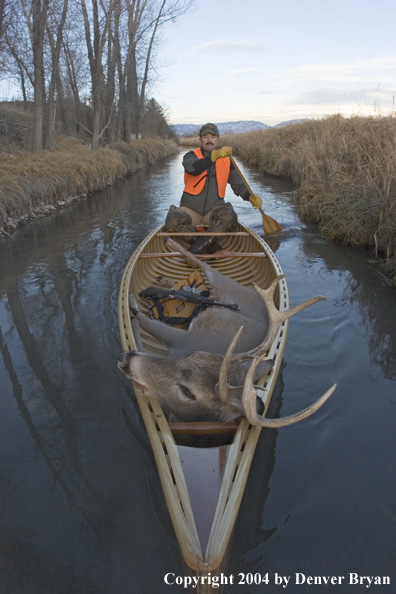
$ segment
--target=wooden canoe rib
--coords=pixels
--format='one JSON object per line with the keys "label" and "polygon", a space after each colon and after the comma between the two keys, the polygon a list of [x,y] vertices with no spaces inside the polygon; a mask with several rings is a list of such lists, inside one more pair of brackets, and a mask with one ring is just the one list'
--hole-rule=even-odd
{"label": "wooden canoe rib", "polygon": [[[157,400],[145,397],[137,388],[135,393],[152,447],[168,509],[183,558],[188,567],[202,577],[220,568],[232,535],[261,428],[251,425],[244,419],[237,424],[229,423],[168,423]],[[126,350],[135,350],[136,346],[131,323],[128,302],[129,293],[133,292],[142,311],[147,313],[147,304],[138,297],[139,292],[152,284],[158,275],[164,275],[177,281],[187,277],[192,271],[189,264],[180,256],[167,257],[170,251],[164,240],[165,234],[161,225],[151,233],[136,250],[130,259],[123,274],[119,297],[119,322],[122,346]],[[215,258],[210,264],[246,286],[254,282],[266,288],[282,270],[272,251],[256,233],[240,223],[238,232],[223,235],[221,242],[226,252],[236,255]],[[263,401],[266,413],[280,368],[287,335],[288,320],[280,328],[268,354],[275,362],[270,374],[259,381],[258,395]],[[211,481],[220,483],[209,526],[202,527],[188,482],[196,480],[200,490]],[[188,447],[180,445],[179,434],[201,435],[219,433],[227,433],[231,436],[229,445],[212,448]],[[141,336],[144,349],[153,354],[167,356],[167,348],[155,338],[142,332]],[[289,299],[286,281],[281,279],[276,298],[278,308],[283,311],[289,308]],[[219,477],[215,479],[212,471],[205,476],[205,466],[218,459]],[[197,592],[212,592],[211,588],[205,585]],[[200,475],[197,469],[202,467],[204,474]],[[248,257],[258,253],[262,257]]]}

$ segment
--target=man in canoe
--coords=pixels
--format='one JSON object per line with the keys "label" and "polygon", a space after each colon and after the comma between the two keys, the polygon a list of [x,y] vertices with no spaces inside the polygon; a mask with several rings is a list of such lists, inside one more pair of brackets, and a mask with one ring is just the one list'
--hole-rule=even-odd
{"label": "man in canoe", "polygon": [[[179,232],[184,231],[193,232],[205,225],[207,231],[235,231],[237,227],[237,216],[231,204],[223,200],[228,182],[234,193],[244,200],[249,200],[256,209],[262,206],[261,198],[257,195],[251,195],[231,161],[232,148],[227,146],[216,149],[219,139],[219,132],[217,126],[212,123],[207,123],[201,127],[199,134],[201,147],[189,152],[183,157],[184,177],[185,186],[179,207],[171,205],[165,221],[165,230],[171,232]],[[215,251],[222,248],[217,244],[215,236],[190,237],[186,236],[185,240],[190,246],[189,251],[195,254]]]}

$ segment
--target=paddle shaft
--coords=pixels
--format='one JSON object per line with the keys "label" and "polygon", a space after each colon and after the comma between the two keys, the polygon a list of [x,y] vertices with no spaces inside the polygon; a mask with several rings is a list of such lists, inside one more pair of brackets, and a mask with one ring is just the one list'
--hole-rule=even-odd
{"label": "paddle shaft", "polygon": [[[277,221],[268,215],[264,213],[262,207],[258,207],[259,210],[262,216],[263,225],[263,229],[264,233],[271,233],[281,229],[281,227]],[[250,194],[253,195],[253,192],[249,185],[247,181],[240,170],[233,157],[231,155],[230,160],[243,182]]]}
{"label": "paddle shaft", "polygon": [[253,195],[253,192],[238,166],[235,161],[233,157],[231,155],[230,160],[231,162],[235,168],[237,172],[241,178],[243,182],[250,194],[251,195]]}

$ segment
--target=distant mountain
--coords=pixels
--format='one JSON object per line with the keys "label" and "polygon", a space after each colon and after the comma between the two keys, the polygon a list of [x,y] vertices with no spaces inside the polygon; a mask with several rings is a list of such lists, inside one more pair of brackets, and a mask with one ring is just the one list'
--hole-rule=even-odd
{"label": "distant mountain", "polygon": [[273,127],[277,128],[282,127],[289,125],[300,123],[307,121],[307,119],[292,119],[294,120],[285,121],[280,123]]}
{"label": "distant mountain", "polygon": [[[219,130],[220,134],[235,133],[248,132],[256,130],[265,129],[271,127],[261,122],[253,121],[238,121],[232,122],[216,123]],[[195,134],[198,135],[201,125],[187,124],[176,124],[170,127],[177,136],[191,136]]]}
{"label": "distant mountain", "polygon": [[[249,132],[257,130],[267,129],[272,127],[261,122],[246,120],[232,122],[216,123],[219,130],[220,134]],[[193,124],[176,124],[171,126],[174,133],[178,136],[191,136],[198,135],[201,126]],[[291,120],[280,123],[273,127],[281,127],[305,121],[301,119],[297,119],[295,120]]]}

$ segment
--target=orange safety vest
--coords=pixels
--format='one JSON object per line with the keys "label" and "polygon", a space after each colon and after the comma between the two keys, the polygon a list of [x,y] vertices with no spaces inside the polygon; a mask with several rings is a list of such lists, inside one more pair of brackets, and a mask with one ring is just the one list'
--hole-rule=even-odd
{"label": "orange safety vest", "polygon": [[[218,193],[220,198],[224,198],[229,177],[231,163],[229,158],[220,158],[215,163],[215,169],[218,188]],[[184,191],[188,193],[188,194],[197,195],[202,191],[207,175],[206,171],[197,176],[192,175],[185,172],[184,177],[185,186]],[[200,147],[192,152],[200,159],[205,158]]]}

